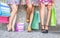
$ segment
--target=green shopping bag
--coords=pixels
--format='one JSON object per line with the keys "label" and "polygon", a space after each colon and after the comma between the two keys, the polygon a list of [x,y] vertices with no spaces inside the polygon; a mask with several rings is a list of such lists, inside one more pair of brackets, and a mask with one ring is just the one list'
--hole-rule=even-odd
{"label": "green shopping bag", "polygon": [[51,22],[51,26],[56,26],[56,10],[54,6],[52,8],[52,13]]}
{"label": "green shopping bag", "polygon": [[40,19],[40,15],[39,10],[35,10],[35,11],[32,23],[32,29],[37,29],[38,31],[39,27]]}

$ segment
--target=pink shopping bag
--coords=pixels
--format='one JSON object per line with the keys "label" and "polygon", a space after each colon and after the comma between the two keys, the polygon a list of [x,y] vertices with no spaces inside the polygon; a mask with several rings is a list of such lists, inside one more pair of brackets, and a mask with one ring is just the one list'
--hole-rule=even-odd
{"label": "pink shopping bag", "polygon": [[1,16],[0,17],[0,23],[9,23],[9,17]]}
{"label": "pink shopping bag", "polygon": [[24,23],[16,23],[16,30],[17,32],[21,32],[24,31]]}

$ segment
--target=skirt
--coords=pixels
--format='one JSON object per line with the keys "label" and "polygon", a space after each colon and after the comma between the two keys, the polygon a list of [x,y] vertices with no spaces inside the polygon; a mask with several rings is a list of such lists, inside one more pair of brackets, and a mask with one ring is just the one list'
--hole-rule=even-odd
{"label": "skirt", "polygon": [[49,2],[50,3],[52,4],[52,0],[39,0],[40,3],[44,3],[46,6]]}
{"label": "skirt", "polygon": [[20,4],[20,0],[7,0],[7,4],[16,4],[16,5]]}
{"label": "skirt", "polygon": [[26,4],[29,4],[38,5],[39,1],[38,3],[38,0],[26,0]]}

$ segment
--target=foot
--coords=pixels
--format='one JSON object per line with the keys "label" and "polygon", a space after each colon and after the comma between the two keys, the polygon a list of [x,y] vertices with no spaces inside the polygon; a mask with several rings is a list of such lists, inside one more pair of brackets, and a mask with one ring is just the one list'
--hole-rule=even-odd
{"label": "foot", "polygon": [[7,25],[7,29],[10,33],[11,30],[11,27]]}
{"label": "foot", "polygon": [[12,29],[13,32],[16,32],[14,31],[16,30]]}
{"label": "foot", "polygon": [[46,25],[45,28],[45,33],[48,33],[48,25]]}
{"label": "foot", "polygon": [[48,33],[48,30],[45,30],[45,33]]}
{"label": "foot", "polygon": [[45,26],[45,30],[48,30],[48,27],[50,26],[46,25]]}
{"label": "foot", "polygon": [[45,29],[44,30],[44,25],[41,25],[42,31],[41,29],[42,33],[44,33]]}
{"label": "foot", "polygon": [[31,32],[32,31],[30,26],[28,26],[28,32]]}
{"label": "foot", "polygon": [[41,33],[48,33],[48,30],[45,30]]}
{"label": "foot", "polygon": [[12,26],[12,31],[15,32],[15,28],[13,27]]}
{"label": "foot", "polygon": [[11,30],[11,28],[8,28],[8,32],[12,31]]}
{"label": "foot", "polygon": [[45,29],[42,29],[42,33],[45,33]]}

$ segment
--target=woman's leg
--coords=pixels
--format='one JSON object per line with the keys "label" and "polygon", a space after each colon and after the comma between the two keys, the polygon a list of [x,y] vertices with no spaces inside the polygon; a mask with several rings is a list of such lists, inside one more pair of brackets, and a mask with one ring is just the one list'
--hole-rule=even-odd
{"label": "woman's leg", "polygon": [[49,20],[50,22],[51,12],[52,7],[49,3],[47,7],[48,11],[48,15],[46,24],[45,29],[46,30],[48,30]]}
{"label": "woman's leg", "polygon": [[15,27],[14,29],[15,26],[17,14],[18,9],[18,5],[15,5],[15,13],[12,24],[12,31],[15,31]]}
{"label": "woman's leg", "polygon": [[31,4],[27,4],[27,11],[26,20],[29,24],[30,21],[30,19],[31,9],[32,8]]}
{"label": "woman's leg", "polygon": [[42,33],[44,30],[44,19],[45,11],[44,13],[45,9],[44,10],[45,6],[43,3],[41,3],[40,8],[40,13],[41,21]]}
{"label": "woman's leg", "polygon": [[32,28],[31,30],[32,19],[33,21],[34,10],[34,6],[30,5],[32,6],[30,14],[30,20],[28,28],[28,32],[31,32]]}
{"label": "woman's leg", "polygon": [[12,25],[15,15],[17,12],[17,7],[19,7],[15,5],[11,5],[12,10],[11,15],[9,19],[8,30],[8,31],[12,29]]}
{"label": "woman's leg", "polygon": [[15,26],[17,15],[16,13],[12,24],[12,31],[15,31]]}

